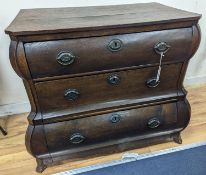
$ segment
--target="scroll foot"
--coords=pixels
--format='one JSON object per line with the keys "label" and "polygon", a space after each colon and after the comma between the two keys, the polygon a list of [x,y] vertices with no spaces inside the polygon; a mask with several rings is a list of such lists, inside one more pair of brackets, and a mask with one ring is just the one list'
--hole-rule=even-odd
{"label": "scroll foot", "polygon": [[37,163],[36,172],[41,173],[47,168],[47,166],[42,159],[38,159],[37,157],[36,161]]}
{"label": "scroll foot", "polygon": [[180,132],[176,133],[172,136],[173,138],[173,140],[175,143],[182,144],[182,139],[180,133],[178,133]]}
{"label": "scroll foot", "polygon": [[0,125],[0,130],[5,137],[7,134],[6,130],[2,127]]}

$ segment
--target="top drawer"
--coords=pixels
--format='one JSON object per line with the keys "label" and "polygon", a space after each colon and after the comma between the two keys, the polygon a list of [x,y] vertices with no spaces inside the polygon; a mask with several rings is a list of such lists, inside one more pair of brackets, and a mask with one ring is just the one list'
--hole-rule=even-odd
{"label": "top drawer", "polygon": [[166,30],[158,31],[137,33],[118,35],[98,37],[85,38],[61,40],[40,42],[25,43],[24,46],[29,67],[33,78],[38,78],[71,74],[99,71],[126,67],[150,64],[159,63],[159,55],[154,50],[154,45],[160,42],[166,42],[170,47],[163,60],[163,62],[174,61],[181,61],[186,59],[189,57],[192,41],[192,28],[183,28],[181,29]]}

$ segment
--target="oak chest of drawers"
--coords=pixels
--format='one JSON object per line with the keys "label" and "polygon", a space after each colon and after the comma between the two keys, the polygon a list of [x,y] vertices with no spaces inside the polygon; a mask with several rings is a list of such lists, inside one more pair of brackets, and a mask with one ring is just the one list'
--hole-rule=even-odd
{"label": "oak chest of drawers", "polygon": [[179,10],[156,3],[140,4],[94,7],[42,9],[21,10],[15,19],[6,30],[11,39],[10,54],[11,63],[17,74],[23,79],[31,105],[31,112],[28,117],[29,124],[26,136],[26,148],[37,160],[37,171],[41,172],[48,166],[65,159],[71,159],[115,152],[142,146],[147,142],[151,143],[166,139],[172,139],[178,143],[181,143],[180,133],[188,124],[190,117],[190,108],[186,98],[186,92],[183,87],[183,81],[189,60],[197,49],[200,41],[200,31],[197,23],[201,16],[197,14]]}

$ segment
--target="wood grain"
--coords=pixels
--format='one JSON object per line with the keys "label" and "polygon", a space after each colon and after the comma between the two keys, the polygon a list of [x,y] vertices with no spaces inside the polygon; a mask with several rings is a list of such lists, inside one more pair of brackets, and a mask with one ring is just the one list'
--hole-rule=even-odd
{"label": "wood grain", "polygon": [[[26,118],[28,114],[27,113],[10,117],[8,120],[8,126],[7,124],[8,132],[8,136],[4,136],[0,134],[0,175],[14,175],[18,174],[25,175],[34,175],[38,174],[35,171],[36,163],[32,156],[27,153],[24,143],[24,138],[25,132],[27,125],[27,120]],[[189,126],[182,132],[183,144],[188,144],[200,141],[206,141],[206,117],[206,84],[205,86],[195,87],[188,87],[188,98],[190,102],[192,110],[192,115]],[[86,160],[82,160],[70,162],[60,165],[52,167],[47,168],[42,174],[47,175],[76,168],[92,165],[98,163],[119,159],[120,159],[123,153],[118,153],[110,155],[92,158]],[[173,142],[169,142],[153,145],[148,145],[143,148],[127,151],[128,152],[133,152],[141,154],[168,148],[179,146]]]}
{"label": "wood grain", "polygon": [[143,25],[155,25],[169,22],[179,22],[184,23],[186,18],[187,21],[198,20],[201,16],[201,15],[180,10],[170,7],[165,6],[158,3],[143,3],[141,4],[117,5],[109,6],[87,7],[54,8],[48,9],[37,9],[29,10],[25,9],[20,11],[16,18],[12,23],[6,30],[6,34],[7,33],[14,35],[24,35],[52,33],[57,33],[86,30],[84,29],[90,30],[95,29],[96,30],[108,28],[119,28],[126,24],[128,28],[129,27]]}
{"label": "wood grain", "polygon": [[[121,143],[118,139],[122,138],[126,139],[128,137],[134,136],[146,135],[150,133],[155,133],[161,131],[166,131],[172,128],[173,130],[176,126],[177,120],[177,116],[176,103],[168,103],[162,105],[149,107],[139,108],[131,110],[119,111],[115,113],[111,113],[97,116],[92,116],[87,118],[55,123],[44,125],[47,142],[49,148],[51,152],[63,151],[65,150],[73,153],[81,151],[81,147],[85,146],[84,150],[89,149],[102,145],[97,143],[106,142],[112,142],[110,141]],[[85,138],[82,142],[78,144],[73,144],[71,140],[69,142],[68,139],[75,133],[81,134]],[[152,129],[148,127],[148,122],[155,117],[161,124],[156,128]],[[119,122],[112,122],[111,119],[115,115],[119,115]],[[66,150],[69,148],[71,150]]]}
{"label": "wood grain", "polygon": [[[123,68],[124,67],[130,68],[136,66],[159,64],[159,55],[154,50],[154,46],[161,41],[166,42],[170,47],[162,63],[176,61],[180,62],[189,59],[192,45],[192,28],[183,28],[181,29],[177,29],[147,32],[118,35],[99,37],[81,38],[77,39],[59,40],[39,42],[24,43],[27,60],[32,76],[36,81],[40,78],[66,75],[75,76],[72,74],[78,75],[81,73],[87,73],[106,70]],[[63,52],[67,52],[72,53],[75,57],[74,61],[72,64],[64,66],[58,63],[56,57]],[[121,50],[117,52],[111,52],[108,48],[108,44],[115,39],[121,40],[122,43]],[[181,49],[183,45],[185,49]]]}
{"label": "wood grain", "polygon": [[[82,158],[100,155],[105,155],[108,150],[112,153],[135,148],[165,139],[172,139],[179,144],[178,135],[188,124],[191,112],[182,83],[190,56],[197,50],[200,39],[197,23],[201,15],[172,8],[156,3],[76,8],[40,9],[22,10],[12,23],[6,30],[11,39],[10,55],[12,65],[18,74],[24,81],[32,108],[28,118],[29,126],[26,136],[26,146],[28,150],[37,160],[37,172],[41,172],[48,166],[66,161],[64,159]],[[123,137],[124,133],[130,134],[130,131],[125,132],[125,127],[121,127],[122,132],[110,131],[104,116],[115,111],[120,111],[127,111],[130,116],[125,124],[132,129],[136,126],[129,119],[137,119],[140,114],[138,129],[145,129],[141,135]],[[155,116],[164,108],[166,115],[160,114],[161,118],[168,119],[169,113],[178,118],[170,125],[162,119],[163,123],[155,132],[149,132],[148,118],[150,110],[142,111],[141,107],[154,108],[155,103],[160,103],[161,107],[153,111]],[[75,148],[74,153],[63,144],[67,141],[67,132],[64,127],[75,130],[87,127],[82,133],[88,137],[88,145]],[[153,81],[158,69],[157,65],[160,52],[166,55],[166,59],[163,59],[162,72],[159,85],[153,88],[147,85]],[[60,120],[68,119],[71,115],[80,117],[69,121],[54,123]],[[105,143],[100,141],[106,133],[110,133],[110,139],[105,139]],[[169,47],[163,42],[167,42],[171,47],[167,53],[161,52]],[[116,39],[112,48],[108,46],[112,39]],[[154,118],[151,123],[160,123],[160,119]],[[172,107],[168,107],[169,101],[177,103]],[[81,136],[69,137],[78,141]],[[71,66],[63,70],[62,64]],[[100,113],[98,117],[90,117],[94,114]],[[72,53],[66,53],[68,46]],[[59,134],[64,137],[58,141]],[[95,144],[90,144],[93,140],[89,138],[94,138]],[[158,43],[158,50],[153,46]],[[110,83],[116,80],[119,84]],[[140,108],[135,112],[131,112],[136,108]],[[60,141],[63,145],[55,145]],[[49,132],[49,138],[44,134]],[[122,136],[119,140],[117,133]],[[48,123],[45,123],[45,115],[46,117]],[[97,129],[91,128],[98,125]],[[124,44],[119,51],[122,42]],[[72,103],[67,101],[73,99]],[[168,128],[164,129],[167,124]],[[145,31],[142,33],[136,32]]]}
{"label": "wood grain", "polygon": [[[181,69],[182,63],[176,64],[165,65],[162,69],[161,83],[155,88],[149,88],[144,84],[147,80],[155,76],[157,71],[158,67],[153,67],[141,69],[132,70],[116,72],[111,73],[88,76],[58,80],[36,83],[35,86],[41,109],[42,113],[46,114],[49,112],[54,112],[58,110],[68,109],[71,111],[67,114],[73,114],[82,113],[86,111],[95,110],[97,106],[101,106],[101,109],[111,107],[116,108],[125,104],[125,102],[130,100],[139,99],[139,103],[141,103],[143,99],[147,97],[157,98],[166,94],[170,94],[173,98],[177,97],[177,85],[179,76]],[[80,93],[79,97],[75,100],[70,100],[64,97],[64,94],[67,89],[76,89]],[[107,80],[107,78],[112,75],[117,75],[120,79],[120,83],[116,85],[110,85]]]}

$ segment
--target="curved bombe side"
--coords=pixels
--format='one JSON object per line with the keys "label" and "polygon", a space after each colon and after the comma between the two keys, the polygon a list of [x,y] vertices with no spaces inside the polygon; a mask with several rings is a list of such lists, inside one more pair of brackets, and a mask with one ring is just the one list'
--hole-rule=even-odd
{"label": "curved bombe side", "polygon": [[182,144],[182,139],[180,134],[188,125],[190,120],[191,114],[191,109],[189,104],[186,98],[184,100],[180,101],[177,102],[177,108],[178,116],[177,127],[178,131],[175,131],[177,132],[171,134],[171,139],[172,137],[173,141],[179,144]]}
{"label": "curved bombe side", "polygon": [[49,164],[52,164],[53,161],[51,156],[48,150],[44,129],[44,125],[38,125],[32,126],[34,125],[29,125],[25,136],[25,142],[27,150],[32,156],[36,158],[37,165],[36,170],[38,172],[42,172],[46,169]]}
{"label": "curved bombe side", "polygon": [[181,130],[181,131],[185,129],[188,125],[190,120],[191,114],[191,109],[187,99],[185,98],[184,100],[180,101],[177,102],[178,118],[178,123],[179,127],[183,128]]}
{"label": "curved bombe side", "polygon": [[38,105],[38,102],[36,92],[34,86],[29,68],[27,63],[25,54],[24,50],[24,46],[22,42],[18,42],[14,40],[12,40],[10,44],[10,48],[9,53],[10,61],[13,68],[19,77],[21,77],[23,80],[24,85],[26,89],[31,106],[31,111],[28,117],[28,120],[30,124],[33,124],[33,121],[36,117],[41,118],[41,115],[37,114],[40,109]]}
{"label": "curved bombe side", "polygon": [[[182,71],[182,75],[179,80],[179,87],[180,91],[182,91],[185,95],[184,99],[177,102],[178,118],[178,122],[180,127],[182,128],[180,132],[185,129],[188,125],[190,120],[191,114],[191,108],[189,103],[186,97],[187,93],[187,92],[184,87],[183,84],[184,77],[187,69],[188,63],[189,60],[186,60],[183,64]],[[192,58],[196,52],[200,44],[201,38],[201,32],[199,24],[197,24],[192,26],[192,37],[191,50],[189,54],[189,58]]]}
{"label": "curved bombe side", "polygon": [[17,57],[16,52],[17,54],[16,50],[17,52],[18,42],[13,40],[10,42],[9,53],[10,62],[17,75],[20,77],[22,76],[20,69],[19,71],[19,66],[17,64]]}
{"label": "curved bombe side", "polygon": [[192,28],[192,39],[191,50],[189,58],[192,58],[197,51],[197,50],[199,47],[201,40],[201,30],[199,24],[195,24],[197,25],[193,25]]}
{"label": "curved bombe side", "polygon": [[41,172],[46,168],[48,164],[52,162],[52,159],[48,151],[44,130],[44,125],[40,123],[38,124],[40,125],[36,125],[35,126],[33,122],[35,118],[41,119],[42,117],[39,108],[37,101],[37,97],[36,94],[27,62],[26,60],[23,43],[12,40],[10,44],[10,61],[13,68],[17,74],[18,76],[22,78],[28,95],[31,106],[31,111],[29,115],[28,116],[29,125],[26,132],[25,137],[25,142],[26,148],[29,153],[36,158],[37,164],[37,169],[36,167],[37,172]]}
{"label": "curved bombe side", "polygon": [[9,55],[10,61],[13,68],[17,74],[17,75],[23,79],[27,79],[27,80],[31,79],[31,75],[29,71],[25,56],[23,43],[21,42],[19,42],[12,40],[10,44]]}

